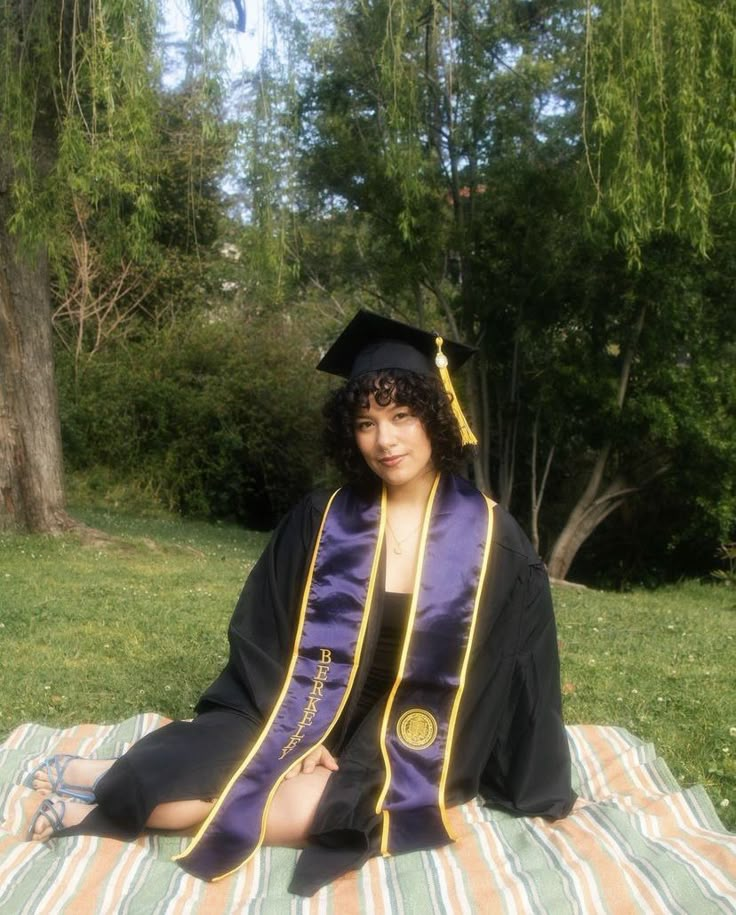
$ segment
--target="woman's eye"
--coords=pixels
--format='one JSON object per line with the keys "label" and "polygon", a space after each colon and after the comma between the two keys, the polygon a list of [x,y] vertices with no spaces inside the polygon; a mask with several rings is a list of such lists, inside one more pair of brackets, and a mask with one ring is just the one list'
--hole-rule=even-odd
{"label": "woman's eye", "polygon": [[372,424],[370,420],[359,420],[356,424],[356,428],[360,431],[364,431],[368,429]]}
{"label": "woman's eye", "polygon": [[411,416],[410,411],[399,411],[394,414],[394,420],[400,421],[405,419]]}

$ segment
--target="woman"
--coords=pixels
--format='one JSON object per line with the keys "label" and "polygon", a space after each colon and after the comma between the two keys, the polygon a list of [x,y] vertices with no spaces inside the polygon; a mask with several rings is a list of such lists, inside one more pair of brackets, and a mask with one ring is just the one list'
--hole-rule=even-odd
{"label": "woman", "polygon": [[446,360],[456,369],[472,351],[436,337],[363,311],[356,316],[318,367],[349,378],[325,406],[328,450],[350,484],[331,496],[312,494],[284,519],[247,581],[229,626],[229,663],[201,698],[193,722],[174,722],[141,740],[117,761],[54,757],[36,771],[33,785],[48,796],[31,825],[32,838],[44,841],[53,834],[89,833],[131,839],[143,829],[200,829],[178,860],[191,873],[209,879],[234,871],[262,844],[304,846],[290,889],[304,896],[372,856],[437,846],[452,841],[445,809],[474,797],[523,815],[565,816],[573,804],[568,749],[561,717],[556,635],[546,573],[514,520],[454,473],[464,449],[456,400],[446,389]]}

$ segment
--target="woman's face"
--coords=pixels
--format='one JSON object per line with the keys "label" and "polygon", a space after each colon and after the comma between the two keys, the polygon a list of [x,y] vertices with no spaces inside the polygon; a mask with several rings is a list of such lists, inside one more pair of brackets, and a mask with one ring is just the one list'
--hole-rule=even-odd
{"label": "woman's face", "polygon": [[407,407],[392,402],[385,406],[380,406],[371,395],[366,409],[359,409],[355,419],[355,439],[358,448],[369,467],[389,488],[404,486],[433,471],[431,444],[421,420]]}

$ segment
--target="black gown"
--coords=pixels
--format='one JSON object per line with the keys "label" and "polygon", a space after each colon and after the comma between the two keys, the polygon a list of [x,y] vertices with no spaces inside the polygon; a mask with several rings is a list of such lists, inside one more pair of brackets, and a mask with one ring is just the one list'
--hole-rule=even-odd
{"label": "black gown", "polygon": [[[546,570],[519,527],[506,511],[494,507],[493,543],[455,736],[446,789],[448,807],[480,795],[484,802],[520,815],[565,816],[573,805],[568,746],[562,721],[556,631]],[[297,617],[306,571],[329,494],[316,492],[297,505],[280,524],[246,582],[229,625],[230,656],[224,670],[200,698],[193,722],[174,722],[140,740],[99,781],[95,790],[98,806],[73,832],[131,838],[140,833],[153,807],[165,801],[217,797],[256,738],[277,697],[293,647],[293,627]],[[378,853],[381,822],[374,805],[385,778],[378,738],[382,714],[382,694],[392,686],[385,673],[398,657],[404,609],[400,598],[377,591],[359,671],[341,718],[326,744],[339,759],[339,771],[332,773],[316,811],[308,842],[298,861],[289,890],[305,896]]]}

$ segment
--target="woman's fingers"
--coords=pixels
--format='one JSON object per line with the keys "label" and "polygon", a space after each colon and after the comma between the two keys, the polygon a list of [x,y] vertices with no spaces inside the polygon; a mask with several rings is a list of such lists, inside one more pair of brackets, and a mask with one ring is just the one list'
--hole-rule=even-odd
{"label": "woman's fingers", "polygon": [[339,767],[336,760],[332,755],[323,745],[316,747],[302,760],[291,767],[285,775],[285,779],[290,779],[301,773],[306,774],[313,773],[317,766],[322,766],[331,771],[337,771]]}
{"label": "woman's fingers", "polygon": [[339,768],[337,761],[327,749],[322,746],[321,748],[321,755],[319,764],[332,771],[337,771]]}

